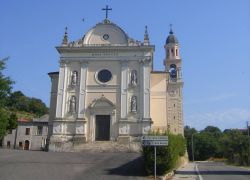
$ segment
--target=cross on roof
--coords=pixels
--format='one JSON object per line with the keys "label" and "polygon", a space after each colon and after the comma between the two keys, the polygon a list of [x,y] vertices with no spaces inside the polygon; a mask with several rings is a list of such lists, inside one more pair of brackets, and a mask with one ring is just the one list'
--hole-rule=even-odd
{"label": "cross on roof", "polygon": [[111,8],[109,8],[107,4],[106,7],[106,8],[101,9],[106,11],[106,20],[108,17],[108,11],[113,9]]}

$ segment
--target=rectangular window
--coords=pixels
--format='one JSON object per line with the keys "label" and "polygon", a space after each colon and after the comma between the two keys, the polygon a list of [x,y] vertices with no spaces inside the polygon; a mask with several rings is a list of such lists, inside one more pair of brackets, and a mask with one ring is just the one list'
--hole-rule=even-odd
{"label": "rectangular window", "polygon": [[42,135],[43,130],[43,126],[37,126],[37,135]]}
{"label": "rectangular window", "polygon": [[30,135],[30,128],[26,128],[25,136],[26,135]]}

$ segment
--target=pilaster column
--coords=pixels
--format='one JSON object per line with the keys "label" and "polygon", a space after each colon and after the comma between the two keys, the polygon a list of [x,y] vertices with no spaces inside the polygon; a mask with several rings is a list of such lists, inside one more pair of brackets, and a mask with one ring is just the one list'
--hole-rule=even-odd
{"label": "pilaster column", "polygon": [[128,110],[128,104],[127,100],[128,96],[127,94],[128,84],[128,62],[127,60],[123,60],[122,62],[121,60],[121,118],[126,118]]}
{"label": "pilaster column", "polygon": [[84,117],[85,107],[86,91],[87,76],[88,64],[87,62],[81,62],[81,66],[80,79],[80,83],[79,96],[78,101],[79,99],[78,114],[78,118],[82,118]]}
{"label": "pilaster column", "polygon": [[150,65],[151,59],[152,58],[148,57],[144,59],[143,60],[143,118],[148,118],[146,119],[150,118],[150,70],[151,72]]}
{"label": "pilaster column", "polygon": [[67,62],[65,61],[60,61],[59,79],[58,85],[57,102],[56,114],[56,118],[63,118],[65,109],[65,101],[66,91],[67,79],[68,73]]}

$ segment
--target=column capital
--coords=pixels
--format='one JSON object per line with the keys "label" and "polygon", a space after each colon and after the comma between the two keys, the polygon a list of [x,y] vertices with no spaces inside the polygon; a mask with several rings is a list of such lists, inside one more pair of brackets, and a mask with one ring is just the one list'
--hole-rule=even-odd
{"label": "column capital", "polygon": [[69,65],[69,61],[67,60],[60,60],[59,63],[60,63],[60,67],[66,67],[67,65],[68,63]]}

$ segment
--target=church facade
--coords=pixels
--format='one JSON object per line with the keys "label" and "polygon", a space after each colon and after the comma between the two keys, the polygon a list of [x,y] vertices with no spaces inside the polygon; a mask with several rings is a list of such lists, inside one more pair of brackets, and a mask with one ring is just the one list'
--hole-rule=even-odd
{"label": "church facade", "polygon": [[62,44],[56,48],[60,55],[60,67],[59,72],[53,72],[49,73],[52,83],[51,92],[49,126],[49,150],[56,150],[56,144],[75,141],[80,142],[109,141],[132,141],[132,140],[146,134],[151,130],[157,130],[162,131],[169,130],[173,133],[178,134],[183,134],[182,91],[183,84],[181,76],[181,60],[178,41],[171,30],[167,38],[165,45],[166,56],[164,61],[165,71],[153,71],[153,64],[154,46],[150,44],[147,29],[145,29],[144,38],[142,42],[130,38],[120,27],[113,23],[107,17],[102,21],[92,28],[80,39],[76,41],[69,42],[66,28]]}

